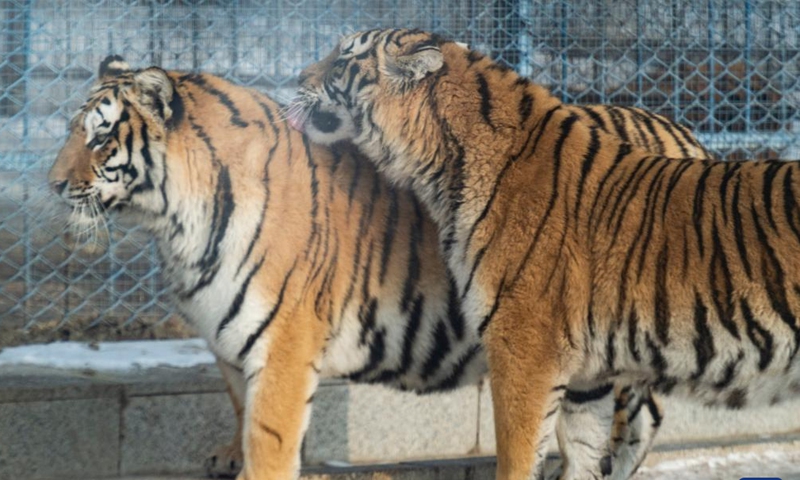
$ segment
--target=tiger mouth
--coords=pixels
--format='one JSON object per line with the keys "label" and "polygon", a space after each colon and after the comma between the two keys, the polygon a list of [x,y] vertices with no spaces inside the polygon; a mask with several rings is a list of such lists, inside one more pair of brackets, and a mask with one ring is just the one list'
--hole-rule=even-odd
{"label": "tiger mouth", "polygon": [[294,105],[288,110],[286,118],[288,123],[290,127],[302,133],[305,131],[305,123],[308,116],[305,112],[305,108],[301,106],[299,107],[294,107]]}

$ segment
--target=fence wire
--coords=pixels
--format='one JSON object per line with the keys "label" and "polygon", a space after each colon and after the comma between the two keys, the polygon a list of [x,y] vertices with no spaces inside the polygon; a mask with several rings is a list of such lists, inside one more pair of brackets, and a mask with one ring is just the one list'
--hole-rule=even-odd
{"label": "fence wire", "polygon": [[109,248],[97,253],[76,247],[61,229],[63,215],[45,186],[44,176],[66,134],[67,122],[93,82],[98,64],[107,54],[120,53],[136,68],[156,64],[168,69],[211,72],[286,100],[295,86],[295,76],[303,66],[327,54],[341,34],[373,27],[408,26],[439,32],[492,55],[549,88],[567,103],[610,103],[645,107],[690,126],[705,144],[725,158],[798,157],[800,118],[797,107],[800,42],[800,1],[571,0],[553,1],[493,0],[434,0],[266,1],[118,0],[68,1],[0,0],[0,254],[0,332],[41,325],[129,324],[138,321],[159,322],[173,315],[152,243],[132,226],[116,225],[100,235]]}

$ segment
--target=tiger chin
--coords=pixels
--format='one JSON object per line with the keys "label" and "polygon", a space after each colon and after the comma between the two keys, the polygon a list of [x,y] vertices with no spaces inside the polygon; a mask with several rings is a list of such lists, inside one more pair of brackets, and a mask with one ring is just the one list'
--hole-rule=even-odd
{"label": "tiger chin", "polygon": [[[650,390],[687,397],[706,405],[736,409],[778,403],[800,396],[800,200],[800,164],[776,161],[744,162],[667,158],[634,146],[620,133],[606,130],[503,65],[433,34],[414,30],[391,29],[362,32],[344,38],[327,58],[303,71],[301,89],[305,111],[316,105],[344,109],[357,126],[352,140],[391,182],[411,186],[438,224],[442,254],[452,271],[468,328],[480,331],[489,361],[498,447],[498,480],[541,478],[545,444],[555,430],[565,464],[561,479],[629,478],[647,450],[626,448],[627,460],[610,449],[606,439],[614,403],[612,391]],[[656,428],[661,416],[658,408],[646,403],[636,416],[649,413]]]}

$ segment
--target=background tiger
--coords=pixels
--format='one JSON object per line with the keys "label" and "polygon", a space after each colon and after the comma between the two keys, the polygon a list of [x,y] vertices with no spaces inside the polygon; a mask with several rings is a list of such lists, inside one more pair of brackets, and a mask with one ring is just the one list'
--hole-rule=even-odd
{"label": "background tiger", "polygon": [[[211,474],[228,474],[237,471],[242,429],[250,444],[248,478],[291,478],[296,474],[300,442],[317,376],[341,376],[422,392],[440,391],[478,382],[487,368],[476,331],[466,331],[452,284],[438,252],[434,227],[414,198],[383,183],[369,163],[356,160],[345,145],[332,150],[312,146],[278,119],[279,107],[267,97],[209,75],[184,74],[155,68],[133,71],[117,56],[102,62],[99,81],[70,125],[70,134],[50,173],[51,186],[81,213],[114,210],[134,217],[156,237],[167,280],[175,286],[175,301],[218,356],[240,423],[234,444],[213,456],[208,467]],[[611,126],[646,112],[598,108],[581,111]],[[680,141],[621,123],[643,143],[675,150]],[[626,432],[628,410],[633,412],[645,397],[635,397],[620,412],[620,431]],[[251,401],[244,412],[245,390]],[[652,116],[660,126],[665,120]]]}
{"label": "background tiger", "polygon": [[[562,478],[627,478],[637,463],[608,461],[607,438],[614,385],[651,386],[659,391],[680,393],[704,403],[736,408],[777,403],[800,394],[800,322],[800,210],[798,200],[800,165],[794,162],[733,162],[673,160],[636,149],[584,119],[545,90],[481,55],[422,31],[397,29],[362,32],[345,38],[330,56],[304,72],[300,108],[312,112],[345,107],[353,121],[353,141],[393,182],[411,185],[438,223],[442,251],[453,273],[468,328],[482,331],[490,365],[498,446],[498,479],[527,479],[531,472],[540,478],[544,443],[555,427],[566,462]],[[325,136],[308,127],[312,140],[327,141]]]}

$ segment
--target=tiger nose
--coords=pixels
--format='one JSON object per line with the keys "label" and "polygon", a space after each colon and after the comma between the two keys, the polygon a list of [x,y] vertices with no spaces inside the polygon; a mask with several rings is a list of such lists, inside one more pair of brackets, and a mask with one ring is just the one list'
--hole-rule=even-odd
{"label": "tiger nose", "polygon": [[59,181],[54,181],[50,183],[52,189],[56,194],[61,195],[64,191],[68,183],[66,180],[61,180]]}

